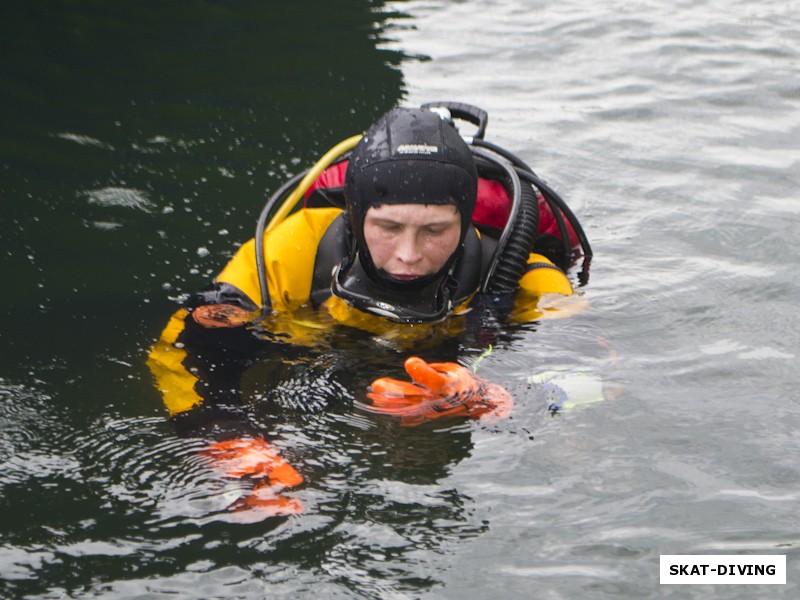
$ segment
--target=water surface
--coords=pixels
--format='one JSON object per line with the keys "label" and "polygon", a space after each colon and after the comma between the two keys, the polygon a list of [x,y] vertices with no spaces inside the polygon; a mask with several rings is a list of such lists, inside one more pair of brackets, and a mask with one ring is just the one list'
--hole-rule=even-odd
{"label": "water surface", "polygon": [[[40,598],[240,597],[429,598],[796,597],[798,590],[798,488],[797,301],[800,88],[797,83],[800,19],[796,3],[772,0],[758,4],[719,0],[674,3],[518,2],[311,2],[295,8],[257,2],[188,2],[146,11],[140,4],[54,1],[0,8],[0,105],[7,117],[0,126],[0,258],[5,276],[0,333],[0,571],[6,596]],[[234,524],[223,508],[237,486],[222,487],[195,459],[196,442],[175,436],[144,363],[146,352],[184,295],[202,287],[249,234],[268,191],[398,101],[414,104],[439,98],[474,103],[490,111],[489,138],[523,157],[564,196],[581,219],[595,248],[585,314],[501,332],[479,372],[508,386],[517,400],[514,418],[492,426],[460,423],[408,430],[351,409],[354,392],[372,373],[331,376],[355,356],[353,349],[292,366],[273,387],[257,368],[246,382],[254,418],[273,433],[310,483],[297,493],[309,509],[302,517],[249,525]],[[659,587],[659,554],[787,554],[787,586]],[[618,397],[552,417],[528,377],[556,370],[587,372],[625,385]],[[292,408],[305,383],[315,394],[339,398],[330,411],[304,412]],[[605,336],[618,356],[615,369],[608,369],[596,337]],[[471,362],[480,351],[468,341],[450,351]],[[374,370],[396,364],[391,349],[374,355]]]}

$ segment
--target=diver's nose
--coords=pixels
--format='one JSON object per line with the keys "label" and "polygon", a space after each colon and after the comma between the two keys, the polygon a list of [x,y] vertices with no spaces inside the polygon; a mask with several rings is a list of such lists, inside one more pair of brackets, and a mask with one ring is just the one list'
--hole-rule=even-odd
{"label": "diver's nose", "polygon": [[417,238],[416,233],[412,231],[406,231],[398,238],[395,254],[398,259],[405,264],[414,264],[420,261],[422,257],[422,253]]}

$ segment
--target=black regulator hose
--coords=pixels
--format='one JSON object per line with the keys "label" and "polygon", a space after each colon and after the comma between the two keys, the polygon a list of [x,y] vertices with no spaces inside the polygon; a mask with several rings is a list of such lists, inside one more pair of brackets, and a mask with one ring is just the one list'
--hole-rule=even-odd
{"label": "black regulator hose", "polygon": [[583,228],[575,215],[566,203],[549,185],[532,173],[526,173],[522,172],[520,177],[537,187],[553,209],[557,207],[558,211],[554,210],[554,217],[557,212],[562,213],[572,226],[577,236],[585,258],[590,260],[593,255],[593,251]]}
{"label": "black regulator hose", "polygon": [[564,248],[564,253],[567,262],[573,253],[563,216],[567,219],[577,235],[584,257],[583,273],[586,273],[593,254],[588,238],[579,221],[563,199],[548,185],[524,162],[512,153],[497,145],[480,138],[474,138],[472,141],[473,145],[485,148],[504,158],[513,164],[520,178],[538,189],[551,209],[557,224]]}
{"label": "black regulator hose", "polygon": [[514,167],[530,173],[534,171],[524,162],[515,155],[502,147],[481,138],[474,138],[472,141],[473,145],[487,149],[504,158],[510,162]]}
{"label": "black regulator hose", "polygon": [[262,300],[261,305],[261,316],[265,318],[271,310],[271,304],[266,276],[266,267],[263,243],[263,239],[267,222],[274,210],[283,199],[303,178],[308,171],[303,171],[293,177],[282,185],[269,199],[264,206],[260,214],[257,222],[254,241],[255,245],[256,262],[260,291]]}
{"label": "black regulator hose", "polygon": [[494,294],[512,293],[518,289],[519,281],[524,272],[538,232],[538,200],[530,184],[522,185],[517,171],[511,163],[479,148],[472,147],[475,156],[496,166],[506,174],[505,183],[512,199],[511,213],[503,230],[492,258],[481,291],[485,293]]}
{"label": "black regulator hose", "polygon": [[484,287],[485,292],[493,294],[500,294],[517,291],[519,282],[525,272],[529,256],[532,251],[538,231],[538,203],[535,193],[530,185],[522,184],[520,191],[520,210],[507,244],[502,254],[498,258],[495,270],[492,277],[488,279]]}
{"label": "black regulator hose", "polygon": [[[556,204],[548,194],[542,193],[542,194],[552,213],[559,231],[562,248],[562,259],[559,263],[559,267],[566,271],[569,265],[572,254],[571,243],[565,221],[561,212],[556,209]],[[517,170],[518,174],[523,175],[532,175],[539,182],[539,178],[527,164],[512,153],[497,145],[482,139],[474,141],[475,144],[489,149],[510,161]]]}

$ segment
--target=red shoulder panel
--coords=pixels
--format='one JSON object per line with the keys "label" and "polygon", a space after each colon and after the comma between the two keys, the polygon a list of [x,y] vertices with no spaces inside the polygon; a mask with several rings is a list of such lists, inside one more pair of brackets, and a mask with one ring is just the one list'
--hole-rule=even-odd
{"label": "red shoulder panel", "polygon": [[[473,222],[478,225],[500,228],[504,227],[511,210],[511,199],[502,184],[493,180],[479,178],[476,205],[473,215]],[[327,168],[308,189],[305,195],[306,200],[317,188],[327,189],[344,186],[345,177],[348,161],[342,161]],[[557,223],[549,206],[541,195],[537,193],[539,209],[539,235],[546,233],[561,238]],[[578,245],[578,239],[571,225],[566,221],[567,226],[572,246]]]}

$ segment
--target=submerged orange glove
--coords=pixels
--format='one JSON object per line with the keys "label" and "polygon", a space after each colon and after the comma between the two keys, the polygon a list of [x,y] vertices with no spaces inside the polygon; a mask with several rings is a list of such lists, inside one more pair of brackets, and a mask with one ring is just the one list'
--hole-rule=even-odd
{"label": "submerged orange glove", "polygon": [[206,449],[201,452],[215,467],[221,470],[228,476],[236,478],[248,478],[254,480],[254,488],[252,492],[234,502],[228,509],[234,511],[254,511],[249,520],[302,513],[302,505],[297,499],[285,497],[279,493],[282,489],[299,485],[304,481],[302,475],[280,456],[276,450],[262,438],[237,438],[213,443]]}
{"label": "submerged orange glove", "polygon": [[196,307],[191,314],[193,319],[202,326],[208,328],[225,328],[238,327],[254,321],[256,317],[256,314],[236,305],[228,304],[210,304]]}
{"label": "submerged orange glove", "polygon": [[455,363],[427,363],[422,358],[412,356],[406,360],[404,366],[414,383],[390,378],[380,378],[373,381],[368,390],[367,396],[373,401],[373,405],[360,404],[362,408],[370,412],[400,416],[402,426],[413,426],[432,419],[448,416],[464,416],[491,422],[507,417],[512,412],[513,400],[508,391],[500,385],[487,382],[468,369]]}

